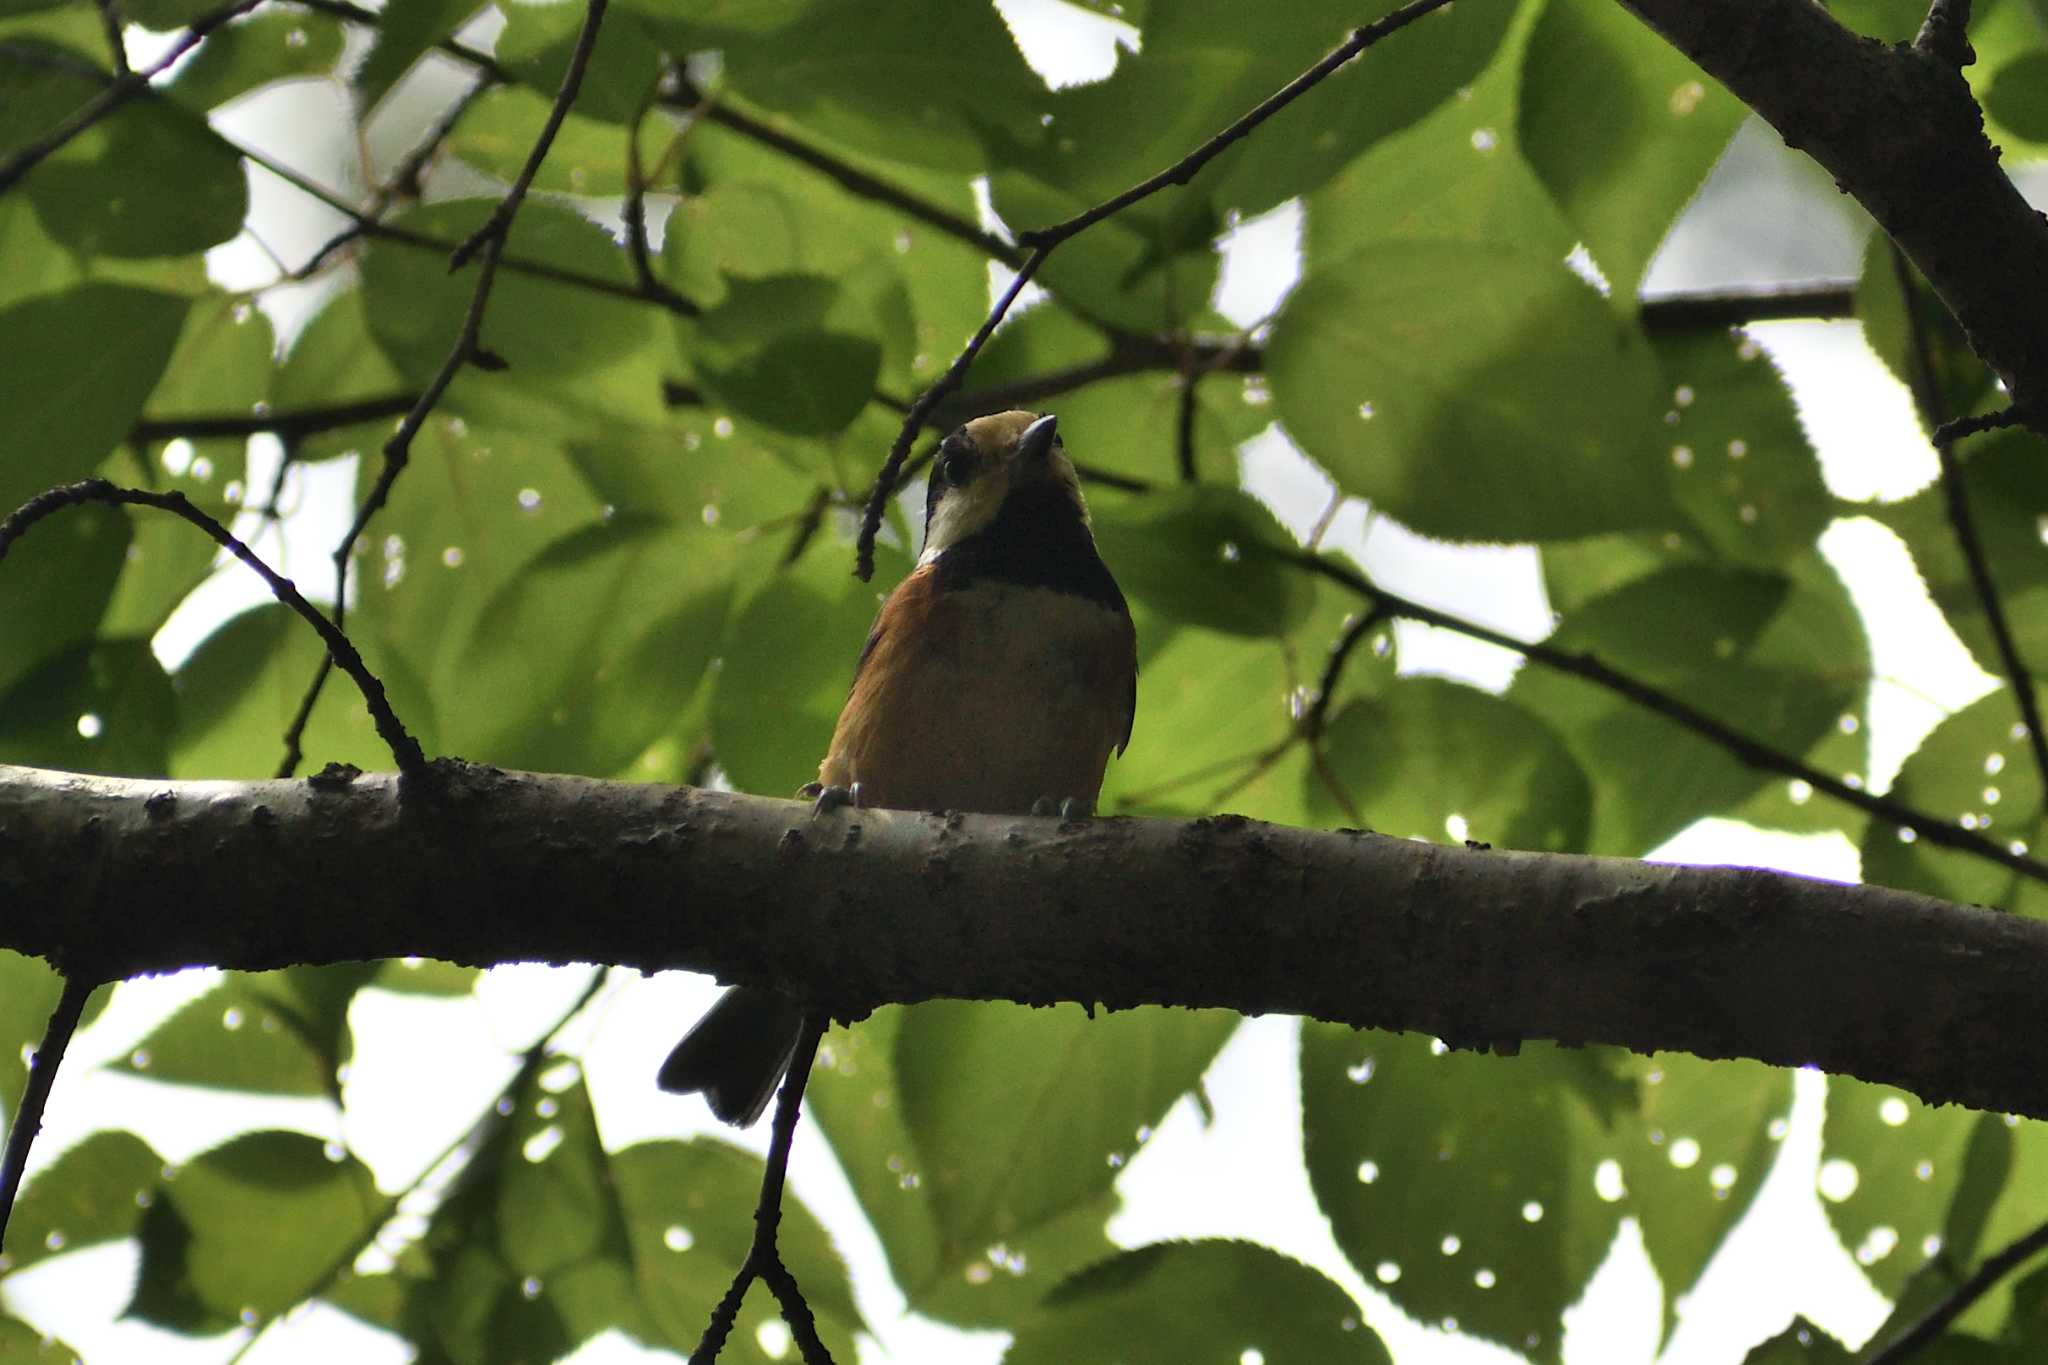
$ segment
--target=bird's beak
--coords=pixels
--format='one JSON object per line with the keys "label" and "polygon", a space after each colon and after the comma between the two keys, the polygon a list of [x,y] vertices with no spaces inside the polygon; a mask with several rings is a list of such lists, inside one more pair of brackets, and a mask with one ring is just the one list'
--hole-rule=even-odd
{"label": "bird's beak", "polygon": [[1020,459],[1040,467],[1045,465],[1057,436],[1057,416],[1048,415],[1039,418],[1025,429],[1018,442],[1018,454]]}

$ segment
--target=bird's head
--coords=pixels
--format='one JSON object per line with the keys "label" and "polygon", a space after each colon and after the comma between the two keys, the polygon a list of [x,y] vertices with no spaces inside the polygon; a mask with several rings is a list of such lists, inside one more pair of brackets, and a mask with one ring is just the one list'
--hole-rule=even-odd
{"label": "bird's head", "polygon": [[1051,529],[1087,531],[1088,514],[1075,469],[1065,452],[1055,417],[1022,411],[1008,411],[978,418],[956,429],[941,442],[932,465],[927,498],[925,541],[919,563],[928,565],[945,552],[999,526],[1022,521]]}

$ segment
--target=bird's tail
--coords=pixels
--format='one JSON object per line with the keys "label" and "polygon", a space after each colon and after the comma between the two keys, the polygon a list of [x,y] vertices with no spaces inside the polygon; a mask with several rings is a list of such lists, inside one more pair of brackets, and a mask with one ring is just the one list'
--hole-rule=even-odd
{"label": "bird's tail", "polygon": [[803,1028],[804,1013],[796,1001],[775,991],[744,987],[730,988],[674,1048],[657,1075],[660,1088],[678,1094],[702,1092],[717,1119],[743,1127],[751,1124],[763,1113],[789,1065]]}

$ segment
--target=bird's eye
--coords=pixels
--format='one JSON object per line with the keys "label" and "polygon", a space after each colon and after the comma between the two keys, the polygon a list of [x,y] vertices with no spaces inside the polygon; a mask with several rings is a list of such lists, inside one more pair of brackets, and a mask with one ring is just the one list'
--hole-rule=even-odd
{"label": "bird's eye", "polygon": [[968,482],[975,472],[975,456],[971,450],[956,448],[941,452],[934,472],[941,482],[956,487]]}

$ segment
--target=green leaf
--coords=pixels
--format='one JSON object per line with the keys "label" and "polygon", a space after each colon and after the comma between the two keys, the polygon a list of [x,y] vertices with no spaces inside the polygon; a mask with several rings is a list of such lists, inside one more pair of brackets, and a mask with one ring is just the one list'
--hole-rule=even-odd
{"label": "green leaf", "polygon": [[352,82],[361,109],[366,111],[379,102],[415,62],[437,42],[452,35],[480,6],[479,0],[402,0],[381,12],[370,49],[353,75]]}
{"label": "green leaf", "polygon": [[[210,110],[254,89],[282,79],[331,72],[342,54],[345,35],[337,19],[316,11],[293,9],[259,12],[214,30],[187,62],[179,67],[168,92],[173,99],[194,110]],[[385,16],[386,22],[403,22],[398,14],[416,7],[416,3],[393,6]]]}
{"label": "green leaf", "polygon": [[[1632,678],[1660,689],[1775,752],[1806,754],[1838,725],[1859,732],[1869,664],[1858,618],[1831,571],[1814,556],[1795,565],[1795,577],[1682,563],[1635,579],[1578,607],[1545,643],[1566,654],[1586,654]],[[1594,784],[1593,852],[1639,857],[1702,816],[1725,812],[1763,789],[1772,779],[1714,743],[1643,706],[1584,681],[1533,664],[1519,672],[1507,695],[1551,724]],[[1653,752],[1660,760],[1647,768],[1642,757]]]}
{"label": "green leaf", "polygon": [[1709,1061],[1681,1053],[1659,1053],[1649,1057],[1617,1055],[1617,1064],[1638,1083],[1641,1106],[1631,1121],[1617,1122],[1610,1134],[1611,1149],[1621,1169],[1630,1208],[1642,1225],[1645,1247],[1662,1284],[1666,1337],[1675,1324],[1678,1306],[1693,1289],[1730,1232],[1750,1210],[1771,1169],[1790,1117],[1793,1097],[1793,1072],[1738,1059]]}
{"label": "green leaf", "polygon": [[798,435],[827,436],[846,426],[870,402],[881,361],[880,345],[864,332],[860,307],[843,298],[833,282],[820,276],[794,274],[730,280],[724,302],[698,319],[677,324],[700,380],[713,398],[756,422]]}
{"label": "green leaf", "polygon": [[2033,142],[2048,142],[2048,51],[2035,50],[2021,54],[1999,68],[1983,98],[1986,111],[2013,132]]}
{"label": "green leaf", "polygon": [[[1902,285],[1889,237],[1874,232],[1865,249],[1855,292],[1856,313],[1866,341],[1893,376],[1915,396],[1914,413],[1925,430],[1928,416],[1922,409],[1919,347],[1924,345],[1927,374],[1933,381],[1938,420],[1975,411],[1992,395],[1996,376],[1972,351],[1966,334],[1915,267],[1905,266],[1913,312],[1920,326],[1917,345],[1907,310],[1908,292]],[[1990,442],[1980,440],[1967,447],[1973,456],[1982,456]]]}
{"label": "green leaf", "polygon": [[38,1174],[23,1191],[9,1221],[7,1262],[9,1274],[65,1251],[72,1251],[132,1236],[156,1194],[164,1166],[163,1159],[135,1133],[105,1129],[87,1137]]}
{"label": "green leaf", "polygon": [[181,1008],[157,1026],[116,1069],[168,1082],[261,1094],[338,1097],[336,1069],[341,1059],[340,1021],[345,1015],[345,998],[327,1027],[286,1009],[255,986],[259,979],[235,974]]}
{"label": "green leaf", "polygon": [[118,508],[88,505],[61,512],[12,547],[0,575],[0,694],[40,665],[90,639],[107,610],[133,541],[130,517]]}
{"label": "green leaf", "polygon": [[[491,389],[553,390],[578,383],[586,373],[637,350],[652,338],[652,310],[633,302],[529,274],[507,264],[500,267],[483,330],[482,344],[506,362],[507,371],[478,380]],[[363,257],[364,305],[373,337],[409,382],[426,382],[446,360],[476,286],[474,271],[450,273],[442,251],[381,239]],[[601,229],[570,210],[543,202],[523,205],[509,233],[505,256],[573,272],[623,288],[630,283],[624,256]],[[466,199],[426,205],[396,216],[392,225],[454,245],[462,240],[496,209],[496,199]]]}
{"label": "green leaf", "polygon": [[[372,340],[365,311],[366,295],[362,288],[338,290],[301,330],[274,376],[271,400],[277,411],[290,411],[345,404],[357,400],[386,397],[405,390],[403,378]],[[299,459],[317,459],[346,451],[374,449],[392,429],[395,420],[389,417],[316,435],[301,442],[296,453]]]}
{"label": "green leaf", "polygon": [[1750,338],[1701,333],[1662,336],[1654,344],[1671,386],[1672,406],[1665,419],[1672,444],[1669,457],[1674,499],[1715,554],[1735,562],[1767,567],[1783,564],[1810,548],[1833,516],[1834,506],[1782,375]]}
{"label": "green leaf", "polygon": [[895,1070],[908,1131],[915,1146],[916,1174],[934,1209],[942,1261],[963,1265],[992,1247],[1050,1224],[1067,1212],[1090,1208],[1108,1192],[1144,1128],[1159,1121],[1171,1103],[1194,1086],[1238,1021],[1228,1012],[1136,1009],[1092,1019],[1076,1004],[1037,1009],[1001,1004],[937,1001],[908,1010],[896,1038]]}
{"label": "green leaf", "polygon": [[1302,1035],[1303,1137],[1310,1182],[1340,1246],[1355,1267],[1411,1315],[1430,1323],[1452,1316],[1464,1332],[1507,1344],[1541,1362],[1558,1359],[1562,1312],[1576,1297],[1604,1254],[1623,1210],[1597,1194],[1593,1174],[1604,1145],[1587,1092],[1617,1085],[1599,1074],[1598,1055],[1536,1044],[1510,1059],[1442,1052],[1441,1045],[1420,1035],[1367,1032],[1309,1023]]}
{"label": "green leaf", "polygon": [[[620,770],[652,742],[690,702],[717,651],[728,611],[735,555],[730,539],[699,527],[669,527],[645,517],[622,517],[575,531],[546,548],[495,593],[474,626],[460,671],[465,683],[456,697],[444,694],[446,742],[452,749],[516,767],[605,774]],[[537,654],[532,644],[545,640],[551,647]]]}
{"label": "green leaf", "polygon": [[1315,594],[1306,574],[1284,560],[1298,548],[1268,510],[1246,493],[1212,486],[1187,488],[1101,507],[1093,521],[1097,543],[1124,590],[1169,620],[1245,636],[1282,635],[1301,626],[1313,604]]}
{"label": "green leaf", "polygon": [[1551,259],[1564,259],[1578,238],[1523,154],[1517,135],[1517,106],[1527,23],[1520,23],[1504,42],[1498,56],[1471,86],[1408,129],[1375,144],[1338,171],[1306,201],[1305,265],[1312,272],[1386,238],[1503,242]]}
{"label": "green leaf", "polygon": [[[446,144],[447,151],[501,181],[511,183],[518,176],[552,110],[553,94],[518,86],[502,86],[484,92],[471,107]],[[564,119],[531,186],[538,192],[595,196],[623,195],[628,190],[627,133],[617,125],[572,112]],[[658,162],[669,127],[654,118],[641,126],[641,166],[648,170]],[[569,12],[580,13],[580,7],[568,6]]]}
{"label": "green leaf", "polygon": [[1042,82],[1024,62],[1002,19],[991,5],[878,7],[847,0],[819,4],[802,24],[775,33],[735,35],[723,45],[725,82],[743,99],[791,116],[814,135],[878,157],[975,175],[985,169],[980,130],[997,125],[1018,134],[1033,129],[1049,98]]}
{"label": "green leaf", "polygon": [[82,639],[23,676],[0,700],[0,761],[86,772],[141,776],[164,774],[168,768],[167,743],[174,724],[175,702],[170,682],[143,639]]}
{"label": "green leaf", "polygon": [[67,1365],[83,1357],[59,1339],[44,1333],[25,1322],[10,1316],[0,1316],[0,1361],[7,1365]]}
{"label": "green leaf", "polygon": [[80,254],[129,258],[171,257],[199,251],[236,236],[249,207],[248,191],[239,156],[197,114],[163,101],[133,101],[81,134],[34,171],[25,184],[49,232]]}
{"label": "green leaf", "polygon": [[[1959,823],[2003,844],[2044,847],[2043,788],[2011,690],[2002,687],[1943,720],[1904,763],[1890,790],[1892,798],[1911,808]],[[1870,882],[1924,892],[1956,903],[1992,906],[2034,916],[2048,915],[2048,889],[2012,870],[1971,855],[1936,848],[1901,829],[1872,822],[1862,844],[1863,874]]]}
{"label": "green leaf", "polygon": [[1110,1190],[1046,1224],[1007,1238],[999,1246],[946,1247],[937,1209],[910,1130],[894,1057],[908,1011],[893,1006],[876,1012],[851,1030],[834,1030],[822,1047],[807,1090],[807,1108],[820,1123],[888,1259],[892,1275],[915,1311],[963,1325],[1004,1326],[1014,1323],[1063,1275],[1112,1253],[1102,1228],[1115,1204]]}
{"label": "green leaf", "polygon": [[862,583],[851,575],[849,557],[829,545],[814,548],[799,564],[771,578],[732,620],[712,698],[711,721],[714,753],[738,790],[784,796],[815,778],[852,680],[855,664],[882,597],[878,587],[899,577],[909,567],[899,558],[881,552],[874,583]]}
{"label": "green leaf", "polygon": [[472,993],[481,974],[479,969],[431,959],[407,958],[383,962],[368,984],[394,993],[427,996],[460,997]]}
{"label": "green leaf", "polygon": [[26,1082],[28,1055],[40,1044],[62,988],[62,979],[43,960],[0,948],[0,1104],[11,1121]]}
{"label": "green leaf", "polygon": [[0,432],[0,506],[10,510],[48,486],[88,476],[104,454],[127,433],[173,353],[189,305],[186,299],[142,289],[107,284],[86,284],[58,293],[31,298],[0,311],[0,335],[37,338],[37,345],[18,347],[0,371],[0,409],[9,415]]}
{"label": "green leaf", "polygon": [[1849,1365],[1854,1358],[1849,1351],[1827,1333],[1799,1315],[1779,1334],[1753,1348],[1744,1358],[1743,1365]]}
{"label": "green leaf", "polygon": [[[1656,361],[1644,340],[1562,265],[1492,243],[1388,240],[1305,277],[1274,325],[1267,363],[1280,416],[1296,439],[1344,487],[1425,534],[1468,540],[1548,540],[1622,529],[1662,528],[1676,519],[1665,477],[1651,453],[1659,448]],[[1474,497],[1473,489],[1509,489],[1515,497]]]}
{"label": "green leaf", "polygon": [[[1989,434],[1970,443],[1960,473],[1979,543],[2021,657],[2034,659],[2048,643],[2048,621],[2041,609],[2048,601],[2048,555],[2042,554],[2042,528],[2048,515],[2048,444],[2030,434],[2015,430]],[[1892,528],[1906,542],[1931,597],[1978,661],[1996,675],[2005,673],[1989,622],[1948,512],[1946,487],[1938,482],[1901,502],[1870,507],[1871,514]]]}
{"label": "green leaf", "polygon": [[1673,46],[1631,15],[1601,0],[1548,0],[1533,32],[1523,69],[1519,128],[1522,148],[1610,281],[1617,301],[1632,305],[1656,249],[1715,163],[1745,113],[1742,105]]}
{"label": "green leaf", "polygon": [[[633,1285],[659,1333],[658,1342],[681,1352],[695,1348],[710,1314],[751,1246],[762,1164],[758,1158],[715,1140],[643,1142],[613,1154],[609,1161],[630,1247]],[[823,1227],[803,1205],[786,1199],[777,1240],[778,1250],[801,1286],[834,1359],[852,1359],[852,1333],[864,1328],[844,1267]],[[727,1349],[745,1361],[759,1358],[758,1328],[777,1315],[771,1298],[750,1294]]]}
{"label": "green leaf", "polygon": [[[634,119],[655,88],[663,68],[662,47],[632,8],[607,10],[577,94],[575,112],[619,125]],[[494,46],[499,63],[517,79],[552,100],[562,86],[587,12],[583,5],[509,0],[498,8],[507,21]]]}
{"label": "green leaf", "polygon": [[1434,840],[1469,838],[1504,848],[1560,852],[1583,851],[1590,832],[1592,796],[1585,774],[1546,723],[1511,701],[1443,679],[1413,678],[1398,680],[1378,695],[1354,702],[1331,717],[1323,734],[1323,763],[1303,779],[1309,809],[1327,822],[1350,816],[1328,788],[1334,781],[1366,824],[1381,833]]}
{"label": "green leaf", "polygon": [[183,1269],[198,1300],[211,1311],[239,1316],[246,1310],[272,1317],[295,1304],[348,1264],[373,1232],[383,1206],[368,1169],[353,1156],[306,1134],[265,1130],[235,1138],[185,1164],[161,1187],[191,1236],[183,1254]]}
{"label": "green leaf", "polygon": [[1358,1308],[1347,1293],[1318,1272],[1265,1247],[1246,1242],[1213,1240],[1154,1244],[1123,1253],[1065,1279],[1021,1325],[1004,1359],[1006,1365],[1147,1365],[1254,1356],[1272,1365],[1349,1362],[1371,1365],[1392,1360],[1377,1334],[1361,1324]]}
{"label": "green leaf", "polygon": [[[229,619],[202,642],[175,675],[180,705],[173,741],[171,775],[194,778],[265,778],[273,776],[284,753],[284,736],[296,716],[327,648],[317,634],[294,611],[271,601]],[[328,762],[351,762],[366,769],[389,765],[391,752],[376,733],[359,690],[344,675],[331,675],[304,729],[301,748],[315,770]],[[383,676],[394,709],[418,734],[433,736],[418,684],[401,670],[384,669]]]}
{"label": "green leaf", "polygon": [[[1931,1108],[1904,1091],[1840,1076],[1830,1076],[1818,1183],[1822,1206],[1841,1241],[1881,1293],[1896,1298],[1911,1275],[1941,1249],[1952,1206],[1963,1186],[1979,1124],[2000,1124],[2003,1120],[1952,1106]],[[1970,1256],[1969,1247],[1958,1247],[1958,1256]]]}
{"label": "green leaf", "polygon": [[[1161,196],[1102,222],[1063,244],[1033,279],[1088,318],[1135,330],[1179,329],[1196,324],[1216,284],[1219,262],[1212,243],[1226,227],[1204,199]],[[1064,182],[1043,180],[1020,172],[1003,171],[991,177],[991,201],[1005,222],[1024,227],[1046,226],[1090,209],[1094,201]]]}

